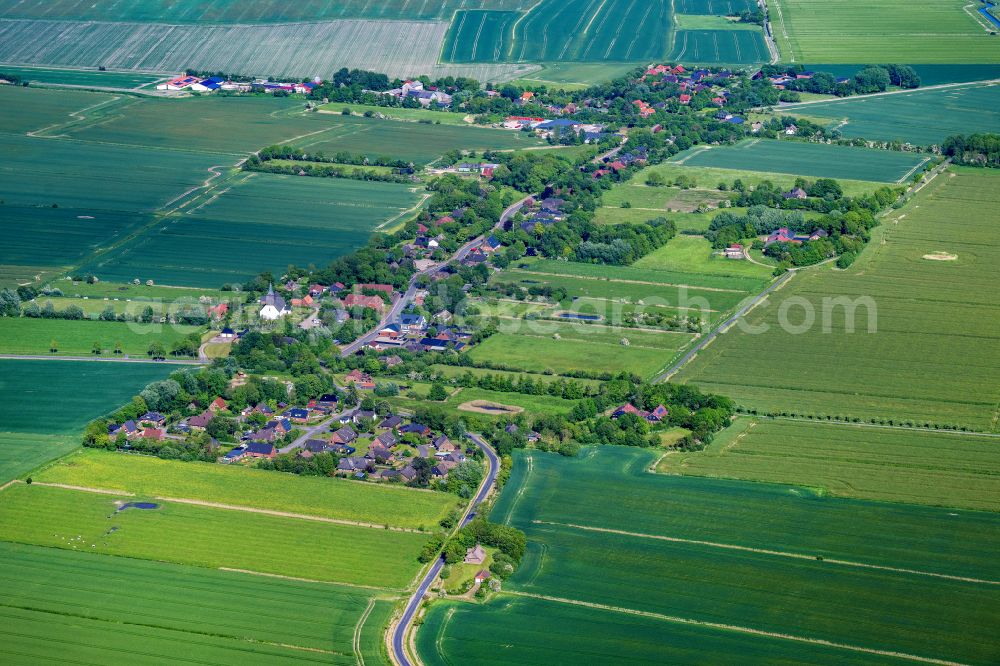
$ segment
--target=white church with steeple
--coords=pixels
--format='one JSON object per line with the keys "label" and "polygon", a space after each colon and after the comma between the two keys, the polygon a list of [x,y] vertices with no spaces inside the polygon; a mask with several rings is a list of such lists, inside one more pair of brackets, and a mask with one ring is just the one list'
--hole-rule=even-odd
{"label": "white church with steeple", "polygon": [[273,285],[269,285],[268,293],[258,301],[262,306],[259,315],[262,320],[266,320],[273,321],[290,313],[285,301],[282,297],[274,292]]}

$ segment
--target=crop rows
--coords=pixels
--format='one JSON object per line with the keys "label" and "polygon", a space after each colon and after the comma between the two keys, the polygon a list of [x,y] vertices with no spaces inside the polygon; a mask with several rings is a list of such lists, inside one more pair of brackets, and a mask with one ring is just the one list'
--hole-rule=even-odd
{"label": "crop rows", "polygon": [[784,483],[798,483],[826,490],[837,496],[905,502],[997,511],[1000,507],[1000,479],[991,471],[997,468],[1000,449],[993,440],[977,436],[842,425],[814,422],[741,420],[703,452],[677,454],[664,457],[659,468],[670,473]]}
{"label": "crop rows", "polygon": [[791,113],[803,113],[812,118],[829,119],[830,125],[836,125],[845,136],[872,139],[907,141],[919,145],[939,144],[949,135],[991,131],[1000,125],[1000,86],[993,84],[974,84],[942,89],[913,91],[870,98],[851,98],[790,108]]}
{"label": "crop rows", "polygon": [[341,20],[316,23],[257,25],[169,25],[146,23],[0,20],[0,61],[22,64],[92,67],[102,66],[122,70],[177,72],[187,68],[231,72],[259,76],[328,76],[342,67],[371,69],[397,76],[450,74],[477,75],[483,79],[500,79],[517,71],[515,66],[469,67],[437,67],[438,59],[449,23],[438,21]]}
{"label": "crop rows", "polygon": [[89,552],[194,565],[211,568],[225,567],[325,581],[398,588],[408,585],[417,571],[417,557],[427,537],[423,534],[393,531],[166,502],[154,510],[131,509],[117,513],[111,496],[33,485],[16,485],[5,490],[0,498],[0,540]]}
{"label": "crop rows", "polygon": [[[1000,316],[990,285],[997,283],[1000,255],[990,239],[996,237],[998,191],[994,174],[962,169],[954,177],[945,174],[921,192],[912,204],[884,222],[887,244],[876,253],[877,238],[849,272],[818,271],[795,277],[791,284],[749,315],[749,323],[769,326],[766,335],[745,333],[735,328],[714,342],[680,373],[677,378],[729,395],[746,407],[771,412],[965,426],[988,430],[995,427],[995,408],[1000,399],[1000,378],[992,352],[997,343],[996,329],[988,324]],[[824,299],[841,298],[856,304],[853,328],[844,307],[826,306],[826,330],[823,325]],[[809,303],[816,323],[804,329],[795,328],[805,322]],[[935,261],[924,258],[943,251],[953,260]],[[791,327],[782,325],[782,311]],[[868,333],[870,322],[877,331]]]}
{"label": "crop rows", "polygon": [[770,55],[762,33],[756,30],[677,30],[674,36],[673,47],[668,59],[675,61],[706,63],[747,64],[765,62],[769,59]]}
{"label": "crop rows", "polygon": [[910,153],[787,141],[763,140],[750,140],[734,146],[714,147],[700,150],[696,149],[674,156],[673,161],[696,167],[706,167],[791,174],[808,177],[843,178],[889,183],[900,181],[928,159],[924,156]]}
{"label": "crop rows", "polygon": [[[273,662],[312,658],[328,663],[352,663],[353,631],[372,593],[352,588],[283,580],[161,563],[5,543],[0,543],[5,566],[0,577],[5,594],[0,612],[8,629],[13,625],[19,629],[0,640],[0,655],[11,657],[24,650],[40,660],[53,655],[62,642],[71,644],[76,663],[109,663],[111,652],[132,653],[130,661],[166,660],[182,655],[222,664]],[[37,631],[43,623],[47,631]]]}
{"label": "crop rows", "polygon": [[752,0],[675,0],[674,11],[678,14],[696,14],[730,16],[738,15],[744,11],[754,11],[757,7],[757,3]]}

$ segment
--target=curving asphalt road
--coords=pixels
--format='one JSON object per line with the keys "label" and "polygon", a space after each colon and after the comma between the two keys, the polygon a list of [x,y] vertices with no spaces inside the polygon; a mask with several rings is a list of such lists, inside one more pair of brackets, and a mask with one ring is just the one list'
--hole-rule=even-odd
{"label": "curving asphalt road", "polygon": [[[443,557],[439,557],[432,565],[407,603],[403,615],[393,630],[391,643],[393,660],[399,666],[413,666],[405,651],[405,641],[407,633],[426,593],[431,585],[436,579],[445,563]],[[467,509],[459,527],[464,527],[476,516],[475,509],[489,494],[495,485],[500,466],[499,457],[489,444],[478,434],[468,433],[467,437],[484,452],[489,462],[489,470],[477,494]]]}

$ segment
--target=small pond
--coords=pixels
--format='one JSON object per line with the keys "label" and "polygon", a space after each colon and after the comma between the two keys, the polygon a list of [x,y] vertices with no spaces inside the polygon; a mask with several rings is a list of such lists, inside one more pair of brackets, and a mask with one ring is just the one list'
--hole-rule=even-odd
{"label": "small pond", "polygon": [[121,505],[117,510],[118,512],[131,508],[146,510],[159,509],[159,504],[148,502],[128,502]]}
{"label": "small pond", "polygon": [[585,314],[577,313],[563,312],[556,315],[558,318],[585,321],[601,321],[601,315],[591,314]]}

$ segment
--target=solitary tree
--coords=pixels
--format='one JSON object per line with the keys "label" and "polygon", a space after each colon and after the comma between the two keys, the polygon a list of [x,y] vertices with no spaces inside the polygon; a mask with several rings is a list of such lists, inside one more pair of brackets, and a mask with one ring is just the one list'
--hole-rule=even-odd
{"label": "solitary tree", "polygon": [[54,338],[50,342],[50,353],[54,353],[58,351],[58,347],[57,342]]}
{"label": "solitary tree", "polygon": [[92,346],[92,353],[96,355],[101,355],[102,351],[102,347],[100,341],[95,341]]}

